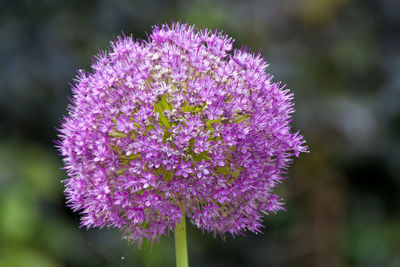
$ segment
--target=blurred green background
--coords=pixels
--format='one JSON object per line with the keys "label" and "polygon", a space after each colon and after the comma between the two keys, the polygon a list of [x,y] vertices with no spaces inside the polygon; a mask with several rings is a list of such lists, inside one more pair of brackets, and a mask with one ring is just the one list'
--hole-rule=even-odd
{"label": "blurred green background", "polygon": [[122,32],[133,33],[136,38],[143,38],[153,25],[179,19],[200,26],[222,29],[236,39],[236,48],[244,44],[256,52],[259,48],[270,64],[269,72],[295,92],[296,110],[293,126],[304,134],[311,152],[296,159],[289,173],[290,178],[279,187],[278,192],[285,197],[287,212],[265,217],[265,234],[219,240],[189,226],[188,241],[191,266],[396,266],[400,266],[400,5],[398,0],[280,0],[224,1],[198,0],[153,1],[103,0],[99,1],[27,0],[14,1],[0,0],[0,267],[117,266],[175,266],[173,235],[163,238],[159,244],[138,249],[129,246],[118,231],[103,229],[88,230],[79,228],[79,216],[66,207],[61,181],[67,177],[61,169],[62,162],[54,146],[60,119],[66,112],[71,83],[78,68],[89,69],[92,57],[99,49],[106,49],[110,41]]}

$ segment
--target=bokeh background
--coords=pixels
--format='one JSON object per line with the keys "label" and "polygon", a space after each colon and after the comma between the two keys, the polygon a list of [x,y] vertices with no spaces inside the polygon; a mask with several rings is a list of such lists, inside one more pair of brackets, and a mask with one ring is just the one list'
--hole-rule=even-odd
{"label": "bokeh background", "polygon": [[311,152],[296,159],[289,173],[290,178],[277,189],[285,197],[287,211],[265,217],[265,233],[221,241],[190,226],[188,236],[191,266],[256,266],[400,266],[400,0],[269,0],[235,1],[197,0],[154,1],[110,0],[92,1],[40,0],[0,0],[0,267],[116,266],[175,266],[173,234],[152,247],[146,245],[139,250],[129,246],[117,230],[98,229],[88,230],[79,228],[79,216],[65,206],[61,180],[66,179],[61,160],[54,146],[60,119],[66,112],[71,83],[78,68],[89,69],[92,57],[99,49],[106,49],[110,41],[122,32],[143,38],[153,25],[179,19],[200,26],[222,29],[236,39],[236,48],[245,44],[254,51],[260,50],[270,64],[269,72],[295,92],[296,110],[293,126],[304,134]]}

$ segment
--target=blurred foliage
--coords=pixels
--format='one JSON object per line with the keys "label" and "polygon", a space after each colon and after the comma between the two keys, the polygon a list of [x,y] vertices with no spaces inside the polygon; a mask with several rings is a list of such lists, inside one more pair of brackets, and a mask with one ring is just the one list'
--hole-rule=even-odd
{"label": "blurred foliage", "polygon": [[259,48],[270,64],[269,71],[295,92],[296,110],[293,126],[304,134],[312,153],[297,158],[289,171],[289,179],[278,188],[287,203],[287,213],[265,216],[265,234],[233,238],[223,241],[189,226],[188,242],[191,266],[400,266],[400,151],[400,2],[395,0],[319,0],[246,1],[232,0],[157,1],[131,0],[70,1],[60,0],[1,0],[0,6],[0,153],[0,267],[95,266],[174,266],[173,233],[154,246],[146,243],[140,250],[127,245],[117,229],[79,229],[79,215],[66,208],[61,181],[66,178],[61,159],[54,147],[59,121],[66,112],[70,87],[77,69],[89,69],[91,57],[122,32],[143,38],[153,25],[179,19],[194,24],[223,30],[236,39],[235,47],[245,45],[257,52]]}

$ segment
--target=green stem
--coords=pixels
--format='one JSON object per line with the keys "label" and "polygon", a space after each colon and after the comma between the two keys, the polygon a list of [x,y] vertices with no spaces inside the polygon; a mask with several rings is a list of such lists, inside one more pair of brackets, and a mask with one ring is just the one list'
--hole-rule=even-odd
{"label": "green stem", "polygon": [[176,266],[179,267],[188,267],[188,257],[187,250],[186,233],[186,229],[185,214],[183,208],[182,209],[183,215],[180,223],[176,226],[175,233],[175,244],[176,262]]}

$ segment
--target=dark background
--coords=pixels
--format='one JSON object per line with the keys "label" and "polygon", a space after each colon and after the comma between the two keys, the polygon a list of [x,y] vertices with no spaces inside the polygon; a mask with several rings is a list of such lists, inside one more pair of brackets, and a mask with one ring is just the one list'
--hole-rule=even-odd
{"label": "dark background", "polygon": [[311,153],[302,155],[290,168],[289,178],[277,190],[285,197],[287,211],[265,217],[264,234],[241,237],[224,241],[202,234],[200,230],[190,227],[188,237],[191,266],[400,266],[400,1],[313,0],[225,1],[127,1],[66,1],[58,0],[36,1],[0,1],[0,267],[113,266],[174,266],[173,233],[151,249],[149,245],[136,249],[126,244],[118,230],[79,229],[79,216],[65,206],[61,181],[67,177],[61,169],[62,162],[54,146],[60,119],[65,114],[72,81],[78,68],[89,69],[91,58],[99,49],[107,49],[110,40],[123,32],[142,39],[156,23],[170,23],[172,19],[224,30],[236,40],[236,48],[245,44],[254,51],[260,50],[270,64],[269,72],[295,92],[296,110],[293,126],[304,134]]}

